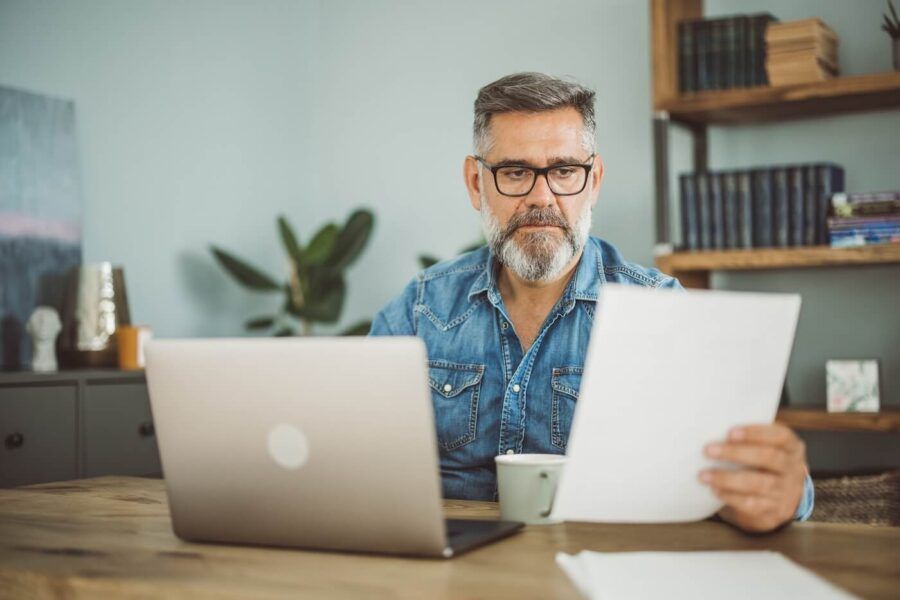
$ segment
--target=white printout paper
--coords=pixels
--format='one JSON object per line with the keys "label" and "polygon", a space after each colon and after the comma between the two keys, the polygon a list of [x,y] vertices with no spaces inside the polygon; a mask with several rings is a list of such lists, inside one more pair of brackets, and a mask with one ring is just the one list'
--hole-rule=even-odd
{"label": "white printout paper", "polygon": [[646,600],[664,598],[671,600],[692,600],[710,598],[739,598],[743,600],[847,600],[853,597],[810,571],[797,565],[779,553],[767,551],[707,552],[633,552],[607,553],[584,551],[574,556],[562,553],[557,554],[556,561],[584,597],[589,599]]}
{"label": "white printout paper", "polygon": [[701,469],[724,465],[706,458],[702,451],[707,443],[724,440],[729,430],[737,425],[772,423],[776,414],[800,308],[799,295],[703,291],[685,292],[606,284],[601,289],[567,451],[568,459],[554,503],[554,516],[565,520],[615,522],[671,522],[701,520],[715,514],[723,505],[698,478]]}

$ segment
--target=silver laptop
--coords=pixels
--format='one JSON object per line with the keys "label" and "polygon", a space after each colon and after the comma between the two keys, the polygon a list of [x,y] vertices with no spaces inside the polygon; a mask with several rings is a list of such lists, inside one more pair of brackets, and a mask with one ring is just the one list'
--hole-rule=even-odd
{"label": "silver laptop", "polygon": [[427,379],[425,346],[418,338],[369,338],[156,340],[146,346],[146,374],[175,535],[185,540],[448,557],[515,532],[522,524],[497,521],[444,520],[433,411]]}

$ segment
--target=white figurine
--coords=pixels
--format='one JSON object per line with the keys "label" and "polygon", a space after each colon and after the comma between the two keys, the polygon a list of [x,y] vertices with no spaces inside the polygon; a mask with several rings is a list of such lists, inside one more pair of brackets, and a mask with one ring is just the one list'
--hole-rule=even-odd
{"label": "white figurine", "polygon": [[33,356],[32,365],[32,370],[36,372],[54,372],[58,370],[55,348],[55,341],[61,329],[61,324],[58,312],[53,307],[41,306],[35,309],[27,322],[26,329],[32,339]]}

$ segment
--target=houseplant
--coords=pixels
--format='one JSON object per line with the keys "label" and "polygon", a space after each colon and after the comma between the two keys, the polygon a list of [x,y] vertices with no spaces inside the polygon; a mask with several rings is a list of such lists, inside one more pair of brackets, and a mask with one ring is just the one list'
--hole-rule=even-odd
{"label": "houseplant", "polygon": [[[354,211],[342,227],[330,222],[320,228],[305,246],[301,244],[293,228],[283,215],[277,221],[281,241],[289,258],[290,269],[286,283],[278,283],[274,278],[231,253],[217,246],[211,246],[211,251],[216,260],[239,284],[253,291],[284,294],[285,300],[278,314],[261,316],[249,320],[244,324],[248,330],[269,331],[276,336],[312,335],[314,323],[335,323],[340,319],[346,292],[344,270],[357,259],[368,242],[374,223],[374,216],[370,211],[362,209]],[[370,321],[361,321],[343,331],[341,335],[365,335],[370,327]]]}
{"label": "houseplant", "polygon": [[893,64],[894,70],[900,70],[900,20],[891,0],[887,0],[888,7],[890,12],[890,17],[887,13],[883,14],[884,23],[882,25],[882,29],[888,33],[892,40],[893,52]]}

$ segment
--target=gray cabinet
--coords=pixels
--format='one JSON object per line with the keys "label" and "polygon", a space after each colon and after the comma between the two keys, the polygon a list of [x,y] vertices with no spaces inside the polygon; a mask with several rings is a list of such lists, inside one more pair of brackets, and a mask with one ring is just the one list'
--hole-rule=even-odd
{"label": "gray cabinet", "polygon": [[19,388],[0,387],[0,486],[16,486],[35,482],[71,479],[77,477],[77,462],[76,455],[77,387],[71,385],[27,386]]}
{"label": "gray cabinet", "polygon": [[45,374],[0,372],[0,487],[5,487],[104,475],[161,476],[161,470],[146,386],[143,373],[112,370],[84,370]]}
{"label": "gray cabinet", "polygon": [[158,474],[160,470],[158,452],[146,385],[142,383],[97,383],[88,385],[82,409],[84,438],[83,448],[84,476],[89,477],[112,474],[125,475],[149,475]]}

